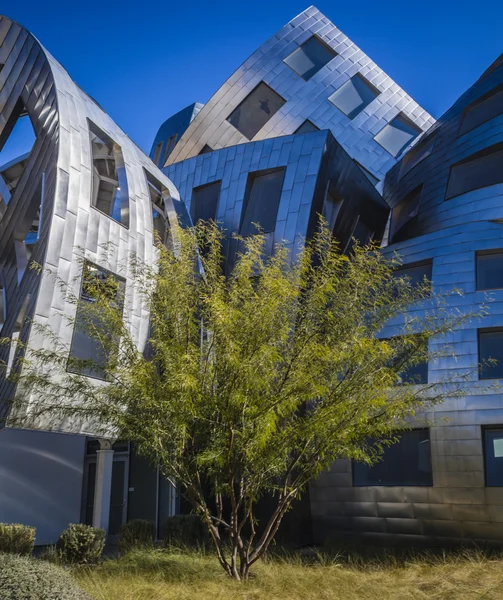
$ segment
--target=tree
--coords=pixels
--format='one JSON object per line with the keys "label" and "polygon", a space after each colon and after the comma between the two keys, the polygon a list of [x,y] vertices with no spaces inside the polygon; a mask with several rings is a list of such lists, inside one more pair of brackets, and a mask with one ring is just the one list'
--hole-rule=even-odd
{"label": "tree", "polygon": [[[44,348],[30,350],[14,370],[20,387],[39,399],[37,409],[30,407],[31,418],[57,413],[99,422],[105,434],[110,432],[134,442],[141,453],[160,465],[162,473],[176,483],[206,523],[222,567],[233,579],[247,579],[251,565],[264,556],[286,512],[314,478],[339,457],[372,463],[380,458],[384,445],[394,442],[398,430],[409,427],[416,412],[462,391],[460,383],[442,381],[423,385],[401,385],[403,374],[428,357],[428,340],[448,333],[469,317],[450,310],[448,298],[435,295],[427,281],[415,287],[409,279],[393,276],[399,258],[386,259],[376,248],[355,246],[350,257],[342,254],[325,226],[292,259],[288,247],[278,244],[272,257],[265,255],[262,234],[240,240],[241,250],[230,276],[223,276],[222,234],[215,225],[207,224],[188,230],[176,229],[174,251],[160,246],[156,270],[136,263],[136,285],[149,304],[151,324],[147,350],[137,349],[123,320],[116,287],[105,277],[86,277],[86,302],[70,294],[70,301],[80,305],[75,325],[86,330],[99,346],[100,363],[68,357],[68,349],[51,332]],[[266,523],[256,523],[256,504],[266,494],[272,511]],[[101,368],[109,382],[101,386],[83,374]],[[205,272],[196,271],[199,257]],[[419,309],[404,315],[415,302]],[[446,349],[429,353],[430,360]]]}

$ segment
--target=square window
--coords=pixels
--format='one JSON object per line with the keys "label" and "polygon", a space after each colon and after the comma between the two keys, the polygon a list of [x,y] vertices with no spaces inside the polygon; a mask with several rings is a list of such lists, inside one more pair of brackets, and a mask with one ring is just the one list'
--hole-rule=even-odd
{"label": "square window", "polygon": [[485,468],[485,472],[486,486],[490,487],[503,486],[503,427],[493,428],[492,427],[483,429]]}
{"label": "square window", "polygon": [[319,128],[310,121],[309,120],[305,120],[302,124],[294,133],[297,134],[309,133],[317,131],[319,131]]}
{"label": "square window", "polygon": [[421,129],[403,114],[399,114],[380,131],[373,139],[395,158],[421,133]]}
{"label": "square window", "polygon": [[355,486],[433,486],[432,473],[429,429],[417,429],[402,432],[396,443],[386,447],[380,460],[372,466],[362,463],[353,463],[353,481]]}
{"label": "square window", "polygon": [[317,37],[313,36],[283,60],[287,65],[306,81],[312,78],[316,73],[337,56],[337,53],[329,46],[322,41]]}
{"label": "square window", "polygon": [[503,183],[503,144],[500,143],[485,149],[452,166],[451,169],[445,199],[448,200],[459,195],[478,189],[501,183]]}
{"label": "square window", "polygon": [[476,256],[476,264],[477,290],[503,289],[503,250],[494,250],[490,251],[478,252]]}
{"label": "square window", "polygon": [[217,181],[193,189],[190,209],[191,215],[194,225],[196,225],[198,221],[216,221],[217,215],[219,197],[220,195],[221,181]]}
{"label": "square window", "polygon": [[333,104],[350,119],[353,119],[381,93],[363,77],[359,74],[356,74],[332,94],[328,99]]}
{"label": "square window", "polygon": [[261,82],[236,108],[226,120],[248,139],[251,140],[273,116],[286,102],[284,99],[265,83]]}
{"label": "square window", "polygon": [[497,328],[485,329],[479,330],[479,360],[480,366],[479,379],[503,379],[503,329]]}
{"label": "square window", "polygon": [[[274,232],[276,225],[276,221],[286,168],[256,172],[249,175],[245,194],[240,232],[241,236],[253,235],[260,232],[265,233]],[[261,230],[256,230],[258,224]]]}

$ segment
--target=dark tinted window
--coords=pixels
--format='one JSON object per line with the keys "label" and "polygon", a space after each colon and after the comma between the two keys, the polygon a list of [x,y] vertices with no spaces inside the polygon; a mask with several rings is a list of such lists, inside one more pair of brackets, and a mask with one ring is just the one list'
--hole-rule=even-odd
{"label": "dark tinted window", "polygon": [[371,242],[373,237],[374,232],[372,228],[364,222],[360,215],[356,223],[353,231],[345,250],[345,254],[350,254],[357,242],[360,247],[365,246]]}
{"label": "dark tinted window", "polygon": [[436,140],[436,132],[416,144],[413,148],[408,151],[402,161],[400,171],[400,178],[403,176],[431,154]]}
{"label": "dark tinted window", "polygon": [[69,360],[67,370],[71,372],[102,379],[106,376],[105,369],[109,356],[107,356],[106,349],[92,332],[101,330],[107,325],[96,315],[81,309],[84,305],[96,302],[96,291],[95,286],[99,286],[110,295],[110,301],[114,303],[122,310],[124,302],[125,281],[109,272],[89,263],[85,263],[81,287],[81,291],[74,328]]}
{"label": "dark tinted window", "polygon": [[503,182],[503,144],[499,144],[482,151],[461,162],[451,167],[450,176],[445,199],[449,199],[464,193]]}
{"label": "dark tinted window", "polygon": [[502,84],[481,98],[475,103],[466,109],[460,126],[459,135],[462,135],[478,126],[503,113],[503,86]]}
{"label": "dark tinted window", "polygon": [[477,290],[503,289],[503,250],[498,251],[477,253]]}
{"label": "dark tinted window", "polygon": [[315,131],[319,131],[319,128],[310,121],[306,120],[295,132],[297,134],[314,132]]}
{"label": "dark tinted window", "polygon": [[306,81],[308,80],[337,55],[335,51],[314,35],[285,59],[284,62]]}
{"label": "dark tinted window", "polygon": [[400,114],[384,127],[373,139],[377,142],[394,157],[398,156],[421,132],[421,129],[414,124],[410,119]]}
{"label": "dark tinted window", "polygon": [[370,467],[363,463],[354,463],[354,486],[433,486],[432,475],[429,431],[422,429],[402,432],[397,443],[385,448],[381,461]]}
{"label": "dark tinted window", "polygon": [[421,185],[413,190],[392,209],[389,239],[391,243],[402,241],[406,239],[413,228],[414,223],[411,222],[416,220],[419,210],[421,195],[423,186]]}
{"label": "dark tinted window", "polygon": [[200,220],[207,221],[211,220],[216,221],[217,215],[219,197],[220,195],[221,181],[217,181],[209,184],[194,188],[192,192],[191,209],[191,214],[194,225]]}
{"label": "dark tinted window", "polygon": [[169,156],[172,152],[177,142],[178,134],[173,134],[175,135],[170,136],[167,142],[166,149],[164,154],[163,163],[164,164]]}
{"label": "dark tinted window", "polygon": [[337,193],[333,186],[328,182],[327,188],[322,210],[322,215],[325,220],[330,231],[333,233],[336,221],[340,210],[344,201],[342,197]]}
{"label": "dark tinted window", "polygon": [[285,100],[267,85],[262,81],[238,106],[231,114],[227,120],[246,137],[251,140],[272,117],[285,103]]}
{"label": "dark tinted window", "polygon": [[486,486],[503,486],[503,427],[498,428],[488,428],[484,430],[485,471],[486,481]]}
{"label": "dark tinted window", "polygon": [[428,361],[422,361],[409,367],[400,373],[401,384],[406,385],[416,385],[428,383]]}
{"label": "dark tinted window", "polygon": [[479,330],[479,347],[480,379],[503,379],[503,329],[488,329],[486,330]]}
{"label": "dark tinted window", "polygon": [[410,279],[410,282],[412,286],[424,284],[425,280],[431,281],[432,273],[432,261],[422,261],[424,262],[404,265],[394,271],[394,277],[402,277]]}
{"label": "dark tinted window", "polygon": [[159,162],[163,145],[163,142],[160,142],[156,145],[153,160],[154,164],[159,165]]}
{"label": "dark tinted window", "polygon": [[269,171],[262,171],[250,174],[248,179],[244,202],[242,222],[240,232],[242,236],[251,235],[257,233],[257,229],[255,224],[259,224],[263,232],[272,232],[275,228],[277,215],[285,172],[285,168]]}
{"label": "dark tinted window", "polygon": [[337,108],[351,119],[353,119],[379,95],[379,91],[364,78],[359,74],[357,74],[338,89],[329,97],[329,101],[333,103]]}

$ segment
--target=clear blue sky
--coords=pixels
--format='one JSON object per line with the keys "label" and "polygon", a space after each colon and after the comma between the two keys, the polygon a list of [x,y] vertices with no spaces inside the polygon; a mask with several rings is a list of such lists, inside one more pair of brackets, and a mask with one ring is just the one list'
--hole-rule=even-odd
{"label": "clear blue sky", "polygon": [[[27,27],[63,65],[82,88],[94,97],[135,142],[148,153],[157,128],[166,118],[194,101],[205,102],[243,61],[274,32],[309,5],[309,0],[263,0],[169,1],[67,0],[2,0],[0,12]],[[438,118],[503,50],[503,0],[423,0],[419,2],[407,2],[403,0],[365,0],[341,1],[319,0],[315,5],[419,103]],[[11,144],[12,152],[21,151],[24,137],[22,130]],[[4,163],[9,157],[2,153],[0,163]]]}

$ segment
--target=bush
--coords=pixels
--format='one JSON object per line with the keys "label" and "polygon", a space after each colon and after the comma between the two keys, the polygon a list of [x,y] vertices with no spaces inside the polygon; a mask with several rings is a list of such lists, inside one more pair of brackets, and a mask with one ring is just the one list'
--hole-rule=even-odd
{"label": "bush", "polygon": [[168,518],[164,525],[164,537],[163,542],[165,547],[173,546],[178,547],[199,547],[207,545],[209,541],[209,533],[206,525],[199,515],[190,514],[188,515],[176,515]]}
{"label": "bush", "polygon": [[7,600],[91,600],[90,596],[81,589],[69,574],[61,568],[30,557],[24,557],[5,554],[0,554],[0,598]]}
{"label": "bush", "polygon": [[134,549],[152,549],[154,544],[155,536],[155,526],[152,521],[140,519],[134,519],[121,526],[118,536],[117,543],[117,548],[120,553],[124,554]]}
{"label": "bush", "polygon": [[106,533],[104,529],[94,528],[90,526],[82,524],[70,524],[68,528],[62,533],[57,543],[57,550],[63,563],[74,565],[84,565],[95,564],[100,559],[104,546]]}
{"label": "bush", "polygon": [[35,528],[19,524],[8,524],[0,523],[0,553],[16,554],[21,555],[31,555],[33,551],[35,539]]}

